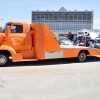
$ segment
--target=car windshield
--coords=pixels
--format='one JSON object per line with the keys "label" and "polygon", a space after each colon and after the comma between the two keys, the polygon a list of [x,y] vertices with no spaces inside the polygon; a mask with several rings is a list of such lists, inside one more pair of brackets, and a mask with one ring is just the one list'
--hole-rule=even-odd
{"label": "car windshield", "polygon": [[55,36],[57,41],[61,44],[65,45],[69,43],[69,44],[73,44],[73,41],[72,41],[66,37],[62,36],[57,36],[59,35]]}
{"label": "car windshield", "polygon": [[11,26],[11,24],[5,24],[5,25],[2,30],[2,33],[5,33],[6,26]]}

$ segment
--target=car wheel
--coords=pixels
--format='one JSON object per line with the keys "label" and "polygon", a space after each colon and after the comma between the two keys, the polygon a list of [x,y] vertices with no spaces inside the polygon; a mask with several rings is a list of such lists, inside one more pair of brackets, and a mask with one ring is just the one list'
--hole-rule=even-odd
{"label": "car wheel", "polygon": [[0,67],[6,66],[9,62],[9,56],[5,53],[0,53]]}
{"label": "car wheel", "polygon": [[87,57],[87,54],[83,51],[81,51],[78,55],[77,60],[78,62],[82,62],[86,61]]}

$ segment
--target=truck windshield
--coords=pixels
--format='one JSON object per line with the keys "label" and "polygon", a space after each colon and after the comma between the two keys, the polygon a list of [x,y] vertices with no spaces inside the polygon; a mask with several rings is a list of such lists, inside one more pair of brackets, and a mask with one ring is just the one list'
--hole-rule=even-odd
{"label": "truck windshield", "polygon": [[5,24],[5,25],[2,30],[2,33],[5,33],[6,26],[11,26],[11,24]]}

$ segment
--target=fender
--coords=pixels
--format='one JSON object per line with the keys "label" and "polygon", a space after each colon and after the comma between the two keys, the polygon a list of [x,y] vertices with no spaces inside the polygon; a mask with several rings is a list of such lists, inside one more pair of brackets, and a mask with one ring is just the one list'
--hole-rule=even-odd
{"label": "fender", "polygon": [[16,53],[16,52],[11,46],[5,45],[1,45],[0,48],[0,50],[4,50],[9,51],[12,57],[13,62],[14,61],[19,60],[23,60],[23,58],[22,53]]}

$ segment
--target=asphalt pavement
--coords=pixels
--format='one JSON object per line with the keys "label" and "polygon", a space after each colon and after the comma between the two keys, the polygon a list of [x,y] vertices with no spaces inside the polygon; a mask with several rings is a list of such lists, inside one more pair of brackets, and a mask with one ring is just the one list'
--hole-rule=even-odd
{"label": "asphalt pavement", "polygon": [[6,67],[0,67],[0,100],[100,100],[100,57],[88,57],[88,59],[86,62],[82,63],[77,63],[79,62],[74,61],[74,59],[61,59],[53,60],[39,61],[31,62],[33,61],[27,62],[18,62],[10,63],[10,65]]}

